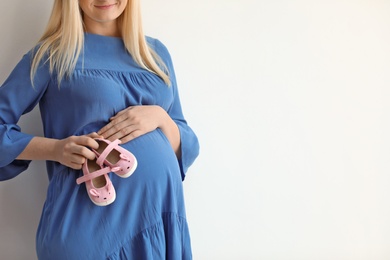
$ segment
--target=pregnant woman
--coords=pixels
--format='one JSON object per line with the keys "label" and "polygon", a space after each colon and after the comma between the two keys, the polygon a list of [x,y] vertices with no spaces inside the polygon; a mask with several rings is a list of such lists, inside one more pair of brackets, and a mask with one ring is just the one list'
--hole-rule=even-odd
{"label": "pregnant woman", "polygon": [[[37,46],[24,56],[0,89],[0,180],[8,180],[25,171],[31,160],[46,160],[49,179],[49,186],[36,237],[37,257],[42,259],[192,259],[189,231],[186,219],[182,184],[187,170],[197,157],[199,150],[198,139],[183,117],[172,61],[166,48],[159,40],[143,36],[139,0],[55,0],[49,23]],[[39,104],[45,137],[32,136],[22,132],[17,124],[20,117]],[[130,161],[129,178],[123,178],[116,167],[109,167],[109,155]],[[103,177],[104,187],[113,192],[108,202],[95,202],[94,197],[99,195],[99,180]],[[108,147],[106,158],[100,158],[101,154]],[[95,174],[103,169],[103,173]]]}

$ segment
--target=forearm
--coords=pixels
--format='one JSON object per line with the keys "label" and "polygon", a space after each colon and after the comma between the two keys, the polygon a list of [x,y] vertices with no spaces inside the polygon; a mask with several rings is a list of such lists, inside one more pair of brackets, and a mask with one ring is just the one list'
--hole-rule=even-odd
{"label": "forearm", "polygon": [[81,169],[81,168],[87,158],[91,160],[95,159],[95,155],[89,148],[97,149],[99,146],[97,142],[93,138],[99,137],[96,133],[92,133],[87,136],[71,136],[67,138],[59,140],[60,139],[54,139],[39,137],[34,137],[26,147],[22,153],[16,158],[20,160],[44,160],[55,161],[74,169]]}
{"label": "forearm", "polygon": [[42,137],[34,137],[29,143],[23,151],[16,159],[21,160],[55,160],[55,153],[54,149],[56,141],[59,141],[55,139],[46,138]]}
{"label": "forearm", "polygon": [[181,157],[181,144],[180,133],[179,129],[177,125],[171,118],[167,113],[164,113],[159,127],[162,131],[169,141],[178,159],[182,158]]}

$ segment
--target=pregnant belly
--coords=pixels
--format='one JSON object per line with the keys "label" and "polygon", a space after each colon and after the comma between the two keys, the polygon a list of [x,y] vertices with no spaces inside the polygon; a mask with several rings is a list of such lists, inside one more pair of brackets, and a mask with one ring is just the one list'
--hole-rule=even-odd
{"label": "pregnant belly", "polygon": [[124,148],[128,150],[133,153],[137,160],[138,166],[135,172],[141,172],[146,173],[150,171],[154,172],[156,171],[161,172],[165,170],[179,170],[176,156],[167,138],[159,128],[153,131],[137,138],[127,143],[120,145]]}
{"label": "pregnant belly", "polygon": [[161,130],[157,129],[122,145],[122,147],[133,153],[137,160],[138,165],[134,173],[129,178],[123,179],[113,174],[112,180],[117,192],[117,198],[119,201],[124,197],[128,197],[129,194],[134,194],[131,196],[141,196],[137,199],[142,200],[148,196],[163,197],[168,192],[172,190],[181,189],[182,186],[180,170],[177,158],[168,140]]}

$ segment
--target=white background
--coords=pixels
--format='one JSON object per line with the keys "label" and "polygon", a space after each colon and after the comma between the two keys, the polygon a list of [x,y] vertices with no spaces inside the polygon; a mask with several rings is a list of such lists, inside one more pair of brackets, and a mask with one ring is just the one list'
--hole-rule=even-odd
{"label": "white background", "polygon": [[[390,136],[390,49],[390,0],[202,0],[194,1],[172,0],[162,1],[142,0],[146,33],[162,40],[170,50],[176,68],[183,108],[187,119],[198,135],[201,143],[201,154],[191,169],[184,183],[188,216],[191,232],[194,259],[204,260],[249,259],[278,259],[381,260],[390,259]],[[34,162],[27,172],[10,181],[0,183],[0,259],[35,259],[35,234],[48,183],[43,162]],[[40,0],[2,1],[0,12],[0,82],[4,81],[23,54],[33,46],[43,31],[49,15],[52,1]],[[25,132],[41,134],[39,114],[35,111],[20,122]]]}

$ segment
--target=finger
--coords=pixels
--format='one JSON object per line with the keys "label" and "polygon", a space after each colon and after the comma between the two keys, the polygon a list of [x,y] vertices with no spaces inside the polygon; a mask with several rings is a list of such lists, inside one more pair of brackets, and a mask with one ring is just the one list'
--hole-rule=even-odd
{"label": "finger", "polygon": [[119,112],[114,116],[110,118],[110,122],[105,126],[98,131],[97,133],[101,135],[104,135],[114,127],[118,124],[122,122],[128,120],[126,121],[130,120],[130,116],[129,111],[133,109],[135,107],[130,107],[126,109]]}
{"label": "finger", "polygon": [[[81,148],[78,154],[82,157],[81,163],[84,163],[85,162],[85,158],[89,159],[90,160],[94,160],[96,157],[95,153],[93,152],[89,149],[85,147],[81,146]],[[96,150],[98,148],[97,146]]]}
{"label": "finger", "polygon": [[75,141],[78,146],[83,146],[95,149],[98,149],[99,145],[92,137],[86,135],[84,136],[79,136],[77,140]]}
{"label": "finger", "polygon": [[[96,156],[95,157],[95,153],[85,146],[79,143],[78,143],[71,145],[67,150],[67,154],[69,155],[70,161],[78,163],[83,163],[83,160],[86,158],[93,160]],[[96,149],[98,149],[99,145],[95,140],[93,139],[92,138],[94,144],[96,142]],[[81,157],[82,159],[78,158]]]}
{"label": "finger", "polygon": [[135,126],[127,126],[129,127],[125,127],[116,132],[115,133],[108,136],[105,138],[111,141],[113,141],[117,139],[121,139],[120,140],[124,137],[130,134],[137,129],[136,128]]}
{"label": "finger", "polygon": [[103,127],[99,130],[97,132],[98,135],[102,135],[103,136],[105,132],[109,130],[112,126],[112,123],[111,122],[109,123]]}
{"label": "finger", "polygon": [[145,134],[144,132],[140,130],[135,130],[137,131],[134,131],[127,135],[121,138],[120,139],[121,143],[123,144],[135,139],[136,138],[137,138],[142,135]]}
{"label": "finger", "polygon": [[117,119],[119,117],[123,116],[125,114],[129,113],[129,109],[130,110],[134,109],[134,106],[130,106],[132,107],[129,107],[126,109],[119,112],[114,116],[110,118],[111,121]]}
{"label": "finger", "polygon": [[100,135],[95,132],[93,132],[87,135],[87,136],[94,139],[95,138],[102,138],[104,137]]}
{"label": "finger", "polygon": [[115,125],[110,129],[101,135],[105,136],[103,137],[110,140],[114,138],[115,139],[119,139],[127,135],[133,131],[136,130],[137,126],[133,125],[128,121],[123,121],[120,123]]}
{"label": "finger", "polygon": [[118,130],[115,128],[117,127],[116,125],[126,120],[128,118],[124,116],[120,116],[122,117],[119,117],[114,120],[113,120],[106,125],[97,132],[98,135],[106,136],[107,134],[111,134]]}
{"label": "finger", "polygon": [[66,166],[76,170],[78,170],[82,169],[82,164],[74,163],[70,162],[72,163],[70,163],[67,165]]}
{"label": "finger", "polygon": [[73,154],[70,159],[70,163],[76,165],[81,165],[85,163],[86,159],[85,157],[75,154]]}

